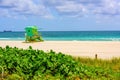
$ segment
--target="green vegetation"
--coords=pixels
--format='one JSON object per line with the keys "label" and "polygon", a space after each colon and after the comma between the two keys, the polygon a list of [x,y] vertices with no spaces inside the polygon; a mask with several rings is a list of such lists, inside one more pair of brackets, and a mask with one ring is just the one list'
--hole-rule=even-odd
{"label": "green vegetation", "polygon": [[78,58],[74,58],[78,61],[79,61],[83,64],[87,66],[98,67],[102,67],[104,69],[112,70],[112,72],[113,70],[112,75],[114,78],[113,80],[119,80],[120,78],[120,58],[115,58],[106,60],[100,59],[94,59],[88,58],[76,57]]}
{"label": "green vegetation", "polygon": [[21,49],[14,47],[14,48],[7,46],[4,48],[0,47],[0,80],[2,79],[5,80],[81,80],[79,79],[86,80],[115,80],[119,79],[120,73],[120,59],[106,60],[99,60],[87,58],[74,58],[71,56],[60,53],[55,53],[55,52],[51,50],[50,52],[45,52],[41,50],[33,50],[31,46],[30,45],[29,49]]}

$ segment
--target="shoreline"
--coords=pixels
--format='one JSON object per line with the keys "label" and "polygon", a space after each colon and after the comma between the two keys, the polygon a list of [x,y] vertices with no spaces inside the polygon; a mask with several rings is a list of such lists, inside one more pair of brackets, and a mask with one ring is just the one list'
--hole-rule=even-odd
{"label": "shoreline", "polygon": [[[44,40],[48,42],[51,41],[51,42],[54,41],[67,42],[77,41],[82,42],[120,42],[120,40]],[[25,39],[11,39],[7,38],[9,39],[0,39],[0,41],[23,41],[24,43]]]}
{"label": "shoreline", "polygon": [[102,59],[110,59],[114,57],[119,58],[120,58],[120,41],[50,41],[38,42],[28,43],[24,43],[24,40],[16,41],[10,40],[12,41],[8,40],[0,40],[0,47],[6,47],[4,46],[9,45],[11,47],[16,47],[26,49],[30,46],[32,46],[33,49],[38,49],[46,51],[48,51],[52,50],[56,52],[61,52],[65,54],[70,55],[77,57],[79,56],[80,57],[86,57],[95,58],[95,54],[97,54],[98,58],[99,60],[99,58]]}

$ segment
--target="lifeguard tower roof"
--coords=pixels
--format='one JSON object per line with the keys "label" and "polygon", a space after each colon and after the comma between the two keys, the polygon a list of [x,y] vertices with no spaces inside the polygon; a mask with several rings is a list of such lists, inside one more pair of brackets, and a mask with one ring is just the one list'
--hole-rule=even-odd
{"label": "lifeguard tower roof", "polygon": [[25,29],[28,36],[38,35],[38,30],[36,26],[27,26]]}

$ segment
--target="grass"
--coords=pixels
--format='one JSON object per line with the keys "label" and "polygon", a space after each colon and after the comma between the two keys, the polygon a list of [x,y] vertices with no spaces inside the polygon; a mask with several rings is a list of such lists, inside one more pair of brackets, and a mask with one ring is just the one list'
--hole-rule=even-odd
{"label": "grass", "polygon": [[95,59],[91,58],[79,57],[74,57],[75,59],[76,60],[80,62],[85,65],[90,66],[97,67],[101,67],[105,69],[110,69],[114,71],[113,75],[114,77],[114,79],[119,80],[120,78],[120,58],[114,58],[106,60],[104,59],[105,60],[101,59]]}

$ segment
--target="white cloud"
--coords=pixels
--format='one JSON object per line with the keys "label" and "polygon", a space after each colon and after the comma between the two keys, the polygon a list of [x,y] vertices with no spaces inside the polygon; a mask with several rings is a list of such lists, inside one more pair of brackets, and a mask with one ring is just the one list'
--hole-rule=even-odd
{"label": "white cloud", "polygon": [[85,10],[84,6],[80,4],[74,3],[76,2],[70,1],[72,2],[66,2],[64,5],[60,6],[56,6],[56,9],[60,11],[59,12],[73,13],[75,13],[84,12]]}
{"label": "white cloud", "polygon": [[67,15],[72,16],[73,16],[73,15],[77,17],[82,15],[86,15],[88,13],[89,15],[89,13],[94,7],[99,6],[100,6],[100,5],[102,1],[100,0],[45,0],[43,1],[46,6],[51,7],[53,8],[51,9],[57,10],[55,11],[59,13],[57,14],[69,16]]}
{"label": "white cloud", "polygon": [[57,0],[53,0],[49,1],[50,0],[45,0],[44,2],[46,6],[51,7],[53,8],[51,9],[54,9],[57,13],[61,15],[72,16],[79,16],[83,14],[86,14],[87,11],[84,5],[78,3],[72,0],[67,1],[69,0],[59,0],[59,1]]}
{"label": "white cloud", "polygon": [[120,15],[120,7],[119,9],[120,5],[120,0],[44,0],[44,4],[49,7],[53,7],[51,8],[54,9],[59,13],[57,14],[71,16],[76,15],[80,16],[81,15],[85,15],[91,13],[94,15],[97,14],[97,15],[112,16]]}
{"label": "white cloud", "polygon": [[92,13],[94,15],[112,16],[119,16],[120,14],[120,0],[0,0],[0,13],[1,11],[4,13],[0,14],[1,15],[12,16],[16,16],[20,15],[25,16],[38,16],[47,18],[51,18],[52,16],[52,12],[56,12],[59,14],[57,15],[72,16],[77,17],[85,15]]}
{"label": "white cloud", "polygon": [[51,16],[44,5],[40,3],[38,4],[37,4],[32,0],[1,0],[0,3],[0,8],[1,10],[5,10],[11,15],[15,14],[13,15],[15,16],[19,15],[30,16],[28,15],[33,16],[41,16],[42,17]]}
{"label": "white cloud", "polygon": [[94,9],[95,14],[103,15],[108,16],[120,16],[120,1],[116,0],[105,0],[102,2],[102,6],[100,7],[96,7],[95,11]]}

